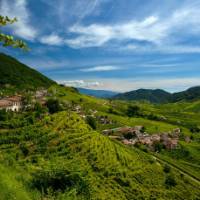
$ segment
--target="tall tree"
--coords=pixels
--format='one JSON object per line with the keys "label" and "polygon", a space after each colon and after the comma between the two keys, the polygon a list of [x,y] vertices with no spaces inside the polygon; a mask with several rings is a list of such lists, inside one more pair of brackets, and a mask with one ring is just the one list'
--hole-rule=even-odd
{"label": "tall tree", "polygon": [[[28,48],[25,42],[21,40],[17,39],[15,39],[12,35],[4,34],[0,29],[0,42],[4,47],[11,46],[15,48],[20,48],[24,50],[28,50]],[[16,22],[17,22],[17,18],[10,19],[9,17],[0,15],[0,28],[10,24],[12,24]]]}

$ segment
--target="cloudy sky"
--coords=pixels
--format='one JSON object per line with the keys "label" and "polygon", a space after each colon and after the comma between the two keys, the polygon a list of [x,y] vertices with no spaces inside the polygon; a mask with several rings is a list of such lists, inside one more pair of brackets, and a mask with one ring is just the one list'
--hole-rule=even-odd
{"label": "cloudy sky", "polygon": [[21,61],[38,70],[58,82],[73,86],[120,91],[127,91],[142,88],[161,88],[170,91],[178,91],[196,85],[200,85],[200,0],[86,0],[0,0],[0,13],[12,17],[17,17],[19,22],[3,30],[9,33],[11,33],[27,42],[32,51],[26,53],[16,50],[0,48],[1,51],[16,57]]}

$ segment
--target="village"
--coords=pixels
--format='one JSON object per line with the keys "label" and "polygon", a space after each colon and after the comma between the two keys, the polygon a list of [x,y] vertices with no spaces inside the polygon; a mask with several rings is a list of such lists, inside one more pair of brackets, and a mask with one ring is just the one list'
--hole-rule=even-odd
{"label": "village", "polygon": [[48,94],[47,90],[43,89],[39,90],[38,89],[35,93],[31,93],[30,95],[31,97],[31,102],[26,102],[26,100],[24,96],[18,94],[11,96],[7,96],[0,98],[0,110],[4,110],[9,111],[18,112],[24,108],[26,108],[31,107],[34,103],[38,102],[42,105],[46,105],[45,104],[47,100],[46,98]]}
{"label": "village", "polygon": [[[124,144],[126,145],[135,146],[139,144],[145,145],[149,150],[156,151],[155,146],[158,144],[162,145],[165,149],[170,150],[177,149],[178,147],[179,142],[181,133],[181,129],[177,128],[171,131],[162,133],[154,134],[151,135],[145,132],[145,128],[142,126],[137,126],[133,127],[121,127],[112,129],[104,130],[102,131],[102,135],[103,134],[111,138],[111,139],[115,139],[120,141]],[[190,137],[186,136],[185,141],[189,143],[190,141]]]}
{"label": "village", "polygon": [[[118,140],[122,142],[123,144],[131,146],[135,146],[139,144],[145,145],[149,150],[155,151],[155,146],[158,144],[162,145],[165,149],[170,150],[177,149],[180,138],[181,133],[181,129],[177,128],[171,131],[162,133],[152,134],[151,135],[145,132],[145,126],[137,126],[131,127],[126,126],[120,127],[110,129],[102,130],[102,134],[109,137],[109,138]],[[50,95],[46,90],[42,89],[35,92],[32,96],[31,102],[24,104],[24,99],[22,95],[17,95],[6,97],[0,99],[0,110],[4,109],[7,111],[19,112],[21,110],[25,107],[31,107],[32,104],[38,102],[42,105],[46,104],[47,99],[46,97]],[[89,116],[94,118],[98,124],[105,125],[111,125],[115,124],[115,121],[111,120],[107,115],[103,116],[104,115],[98,115],[98,110],[89,109],[86,113],[80,105],[77,104],[72,107],[72,111],[76,112],[81,118],[85,119]],[[185,137],[185,142],[190,142],[190,137]]]}

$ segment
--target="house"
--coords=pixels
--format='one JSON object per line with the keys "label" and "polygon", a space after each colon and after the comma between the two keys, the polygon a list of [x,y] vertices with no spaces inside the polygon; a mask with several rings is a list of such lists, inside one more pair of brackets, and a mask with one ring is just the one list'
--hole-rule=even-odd
{"label": "house", "polygon": [[146,145],[151,146],[153,142],[151,139],[151,136],[145,135],[145,136],[138,138],[139,142],[142,144]]}
{"label": "house", "polygon": [[179,140],[175,139],[168,138],[168,140],[165,144],[166,149],[170,150],[175,149],[176,149],[178,145],[178,141]]}
{"label": "house", "polygon": [[181,133],[181,129],[179,128],[177,128],[172,131],[173,136],[172,134],[173,138],[179,138]]}
{"label": "house", "polygon": [[40,99],[46,96],[47,96],[48,92],[47,90],[37,90],[35,94],[35,98],[38,99]]}
{"label": "house", "polygon": [[151,136],[151,137],[152,142],[156,143],[154,142],[160,142],[161,138],[160,135],[155,134]]}
{"label": "house", "polygon": [[6,97],[2,99],[0,99],[0,109],[5,109],[6,111],[10,111],[8,110],[18,112],[22,107],[22,97],[20,96],[12,96],[10,97]]}
{"label": "house", "polygon": [[134,145],[136,141],[134,140],[129,140],[126,139],[122,140],[122,143],[126,145]]}
{"label": "house", "polygon": [[98,118],[97,116],[99,123],[106,125],[107,124],[112,124],[112,121],[107,117],[109,116],[99,116]]}

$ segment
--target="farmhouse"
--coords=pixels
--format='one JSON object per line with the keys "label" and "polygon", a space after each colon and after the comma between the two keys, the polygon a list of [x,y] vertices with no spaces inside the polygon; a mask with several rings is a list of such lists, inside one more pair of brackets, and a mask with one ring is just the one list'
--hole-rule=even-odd
{"label": "farmhouse", "polygon": [[10,111],[8,110],[18,112],[22,107],[22,97],[20,96],[12,96],[10,97],[6,97],[2,99],[0,99],[0,109],[5,109],[6,111]]}

